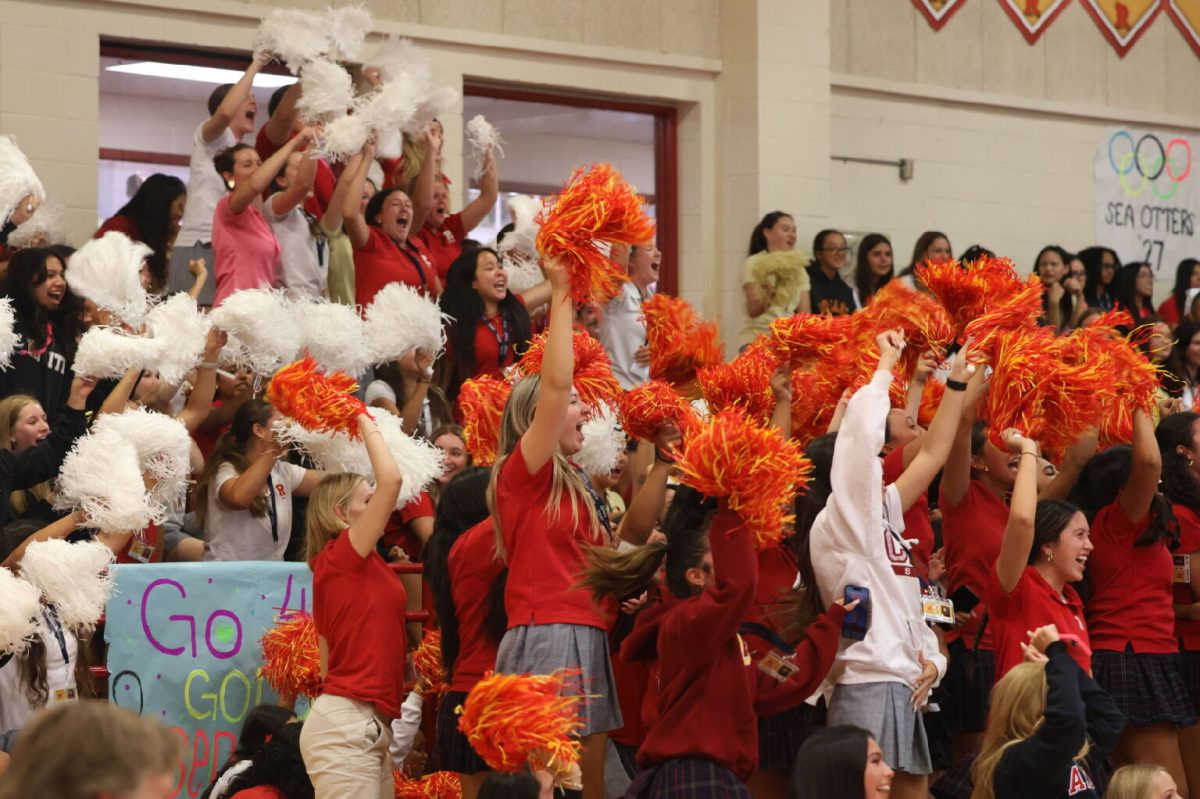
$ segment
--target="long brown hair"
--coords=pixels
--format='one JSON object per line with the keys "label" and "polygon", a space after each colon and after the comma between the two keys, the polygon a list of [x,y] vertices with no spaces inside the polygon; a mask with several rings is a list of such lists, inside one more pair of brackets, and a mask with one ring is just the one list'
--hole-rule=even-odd
{"label": "long brown hair", "polygon": [[[242,404],[236,412],[230,430],[221,436],[197,481],[195,514],[198,524],[204,525],[207,508],[207,501],[218,471],[223,464],[229,462],[240,475],[251,464],[245,452],[252,437],[254,425],[266,426],[274,410],[271,404],[263,400],[251,399]],[[267,496],[261,491],[250,504],[249,511],[256,519],[266,516]]]}

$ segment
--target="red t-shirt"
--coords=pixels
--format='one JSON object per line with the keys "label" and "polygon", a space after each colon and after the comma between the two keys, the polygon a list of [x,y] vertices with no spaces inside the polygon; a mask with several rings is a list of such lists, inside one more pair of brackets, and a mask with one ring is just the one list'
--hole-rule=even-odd
{"label": "red t-shirt", "polygon": [[140,230],[132,218],[116,215],[106,220],[94,233],[92,238],[96,239],[100,238],[108,232],[113,231],[119,232],[124,234],[133,241],[140,241]]}
{"label": "red t-shirt", "polygon": [[428,493],[423,491],[420,495],[392,514],[386,526],[383,538],[384,550],[389,551],[394,546],[399,546],[413,563],[420,562],[423,547],[423,543],[412,528],[411,523],[418,518],[433,517],[435,512],[433,503]]}
{"label": "red t-shirt", "polygon": [[505,598],[509,629],[524,625],[565,623],[608,629],[588,590],[578,586],[580,573],[585,569],[583,546],[600,546],[606,544],[602,530],[592,528],[588,509],[581,504],[576,506],[570,494],[563,489],[556,519],[551,520],[547,512],[554,462],[551,458],[535,474],[529,474],[522,454],[523,436],[503,465],[497,481],[497,502],[509,569]]}
{"label": "red t-shirt", "polygon": [[1090,534],[1094,548],[1088,559],[1089,580],[1093,592],[1086,608],[1088,629],[1095,649],[1123,651],[1129,643],[1136,653],[1177,653],[1179,646],[1174,636],[1173,583],[1173,562],[1165,541],[1145,548],[1134,546],[1134,541],[1147,530],[1148,518],[1135,523],[1128,518],[1118,502],[1114,501],[1099,512],[1091,525]]}
{"label": "red t-shirt", "polygon": [[[163,562],[163,528],[158,524],[151,522],[147,528],[133,535],[116,555],[116,563],[123,564],[158,563]],[[134,557],[131,553],[136,545],[141,557]]]}
{"label": "red t-shirt", "polygon": [[[994,572],[1009,514],[1009,507],[979,480],[970,480],[966,494],[957,506],[947,500],[944,494],[940,495],[939,504],[942,514],[942,533],[945,552],[947,593],[951,594],[965,585],[982,600],[973,611],[969,620],[954,630],[950,639],[961,637],[969,647],[974,647],[986,609],[985,592],[988,576]],[[979,649],[989,651],[994,648],[994,637],[990,622],[979,642]]]}
{"label": "red t-shirt", "polygon": [[462,221],[462,213],[458,212],[447,216],[440,227],[435,229],[425,225],[416,235],[430,255],[444,286],[452,262],[461,254],[461,241],[467,236]]}
{"label": "red t-shirt", "polygon": [[1160,318],[1169,325],[1177,325],[1180,321],[1180,317],[1173,293],[1157,307],[1157,312]]}
{"label": "red t-shirt", "polygon": [[[911,550],[913,564],[922,579],[927,579],[929,571],[929,562],[932,555],[935,537],[930,519],[927,492],[922,492],[919,498],[903,515],[905,526],[904,538],[915,540]],[[894,483],[904,471],[903,448],[897,447],[883,458],[884,485]]]}
{"label": "red t-shirt", "polygon": [[[303,204],[305,210],[319,219],[326,211],[336,185],[336,178],[331,168],[325,160],[319,160],[316,167],[312,195],[306,198]],[[259,131],[256,137],[255,148],[259,155],[264,161],[278,151],[282,145],[277,145],[268,138],[265,124]],[[273,187],[268,187],[263,194],[264,200],[273,191]],[[296,134],[289,134],[289,139]]]}
{"label": "red t-shirt", "polygon": [[[1076,635],[1091,648],[1080,597],[1070,585],[1064,585],[1061,598],[1033,566],[1027,566],[1012,593],[1004,594],[994,568],[989,571],[985,592],[989,610],[989,623],[995,645],[995,677],[997,681],[1024,659],[1020,644],[1029,642],[1027,632],[1051,623],[1055,624],[1060,634]],[[1068,645],[1068,651],[1085,672],[1091,673],[1091,657],[1078,647]]]}
{"label": "red t-shirt", "polygon": [[369,238],[362,248],[354,248],[354,255],[356,304],[364,307],[370,304],[376,293],[390,283],[399,282],[413,287],[426,294],[435,295],[432,270],[411,240],[406,243],[406,248],[402,250],[378,228],[369,225]]}
{"label": "red t-shirt", "polygon": [[[1200,515],[1185,505],[1173,504],[1173,510],[1180,527],[1180,545],[1175,553],[1186,556],[1200,551]],[[1200,620],[1188,621],[1176,619],[1175,634],[1179,641],[1181,650],[1195,651],[1200,650]],[[1173,603],[1178,604],[1192,604],[1200,598],[1193,595],[1189,585],[1180,583],[1173,586]]]}
{"label": "red t-shirt", "polygon": [[504,565],[496,556],[494,527],[490,518],[477,524],[461,535],[452,546],[448,555],[448,580],[458,622],[459,654],[455,661],[449,690],[469,692],[486,672],[494,668],[498,644],[487,637],[484,632],[488,593]]}
{"label": "red t-shirt", "polygon": [[375,550],[363,559],[354,549],[344,530],[318,554],[313,564],[313,618],[318,633],[325,638],[328,646],[328,671],[324,681],[324,693],[373,704],[378,713],[389,718],[399,718],[405,694],[406,637],[404,616],[407,605],[407,595],[401,582]]}
{"label": "red t-shirt", "polygon": [[255,786],[253,787],[241,790],[229,797],[229,799],[289,799],[282,791],[270,786]]}

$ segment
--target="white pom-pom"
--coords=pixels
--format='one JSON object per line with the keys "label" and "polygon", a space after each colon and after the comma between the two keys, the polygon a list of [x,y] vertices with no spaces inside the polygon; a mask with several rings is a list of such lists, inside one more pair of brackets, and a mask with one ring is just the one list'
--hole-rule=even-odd
{"label": "white pom-pom", "polygon": [[537,261],[514,252],[510,252],[501,256],[501,260],[505,268],[507,279],[507,288],[510,293],[521,294],[545,281],[545,277]]}
{"label": "white pom-pom", "polygon": [[153,340],[163,342],[163,350],[157,364],[160,379],[164,384],[174,386],[180,384],[191,369],[200,361],[212,323],[208,316],[200,311],[194,299],[187,294],[181,292],[172,295],[164,302],[151,309],[146,317],[147,332]]}
{"label": "white pom-pom", "polygon": [[21,345],[22,337],[15,330],[16,325],[15,314],[11,299],[6,297],[0,297],[0,370],[11,368],[13,352]]}
{"label": "white pom-pom", "polygon": [[0,135],[0,225],[6,223],[20,202],[31,196],[40,203],[45,201],[46,195],[43,187],[26,156],[18,147],[14,138],[6,135]]}
{"label": "white pom-pom", "polygon": [[70,257],[65,276],[72,293],[91,301],[101,308],[111,311],[119,320],[136,327],[141,324],[149,307],[148,295],[142,286],[140,272],[143,262],[154,253],[151,248],[116,231],[110,231],[100,238],[89,240]]}
{"label": "white pom-pom", "polygon": [[419,439],[404,433],[401,419],[385,410],[377,408],[367,410],[376,423],[393,456],[402,476],[402,485],[397,502],[397,508],[402,507],[418,497],[425,488],[444,472],[444,455],[440,448],[423,439]]}
{"label": "white pom-pom", "polygon": [[375,132],[376,152],[377,158],[384,159],[400,159],[404,153],[403,149],[404,139],[403,133],[399,127],[385,127]]}
{"label": "white pom-pom", "polygon": [[276,438],[284,445],[296,448],[323,470],[329,472],[347,472],[366,475],[371,474],[371,464],[362,441],[354,440],[344,433],[327,431],[319,432],[309,430],[294,421],[288,421],[276,428]]}
{"label": "white pom-pom", "polygon": [[325,16],[292,9],[277,9],[268,14],[261,22],[254,37],[253,46],[255,53],[270,53],[286,64],[291,73],[298,74],[304,64],[325,55],[332,45]]}
{"label": "white pom-pom", "polygon": [[76,374],[100,379],[121,377],[128,369],[135,367],[142,368],[153,367],[161,361],[167,344],[163,341],[134,335],[120,328],[97,326],[91,328],[82,336],[78,345],[73,367]]}
{"label": "white pom-pom", "polygon": [[299,326],[303,333],[303,346],[320,364],[325,371],[340,370],[355,376],[361,376],[374,362],[373,352],[367,340],[365,326],[362,318],[353,307],[324,300],[295,301],[293,308]]}
{"label": "white pom-pom", "polygon": [[543,206],[542,201],[526,195],[516,195],[508,200],[508,206],[515,228],[505,236],[498,246],[500,253],[506,253],[512,251],[530,256],[536,255],[536,239],[541,227],[536,221],[537,217]]}
{"label": "white pom-pom", "polygon": [[155,517],[162,518],[166,508],[152,504],[146,491],[135,446],[131,442],[111,433],[105,434],[90,433],[78,439],[64,460],[58,479],[54,507],[61,510],[81,509],[88,518],[88,525],[109,533],[127,533],[144,529]]}
{"label": "white pom-pom", "polygon": [[301,76],[303,91],[297,102],[297,108],[302,118],[311,123],[332,121],[346,115],[354,102],[354,90],[351,77],[347,71],[337,63],[323,59],[317,59],[306,64],[302,69]]}
{"label": "white pom-pom", "polygon": [[373,363],[387,362],[420,348],[437,357],[443,352],[445,344],[444,322],[449,318],[442,314],[438,304],[406,284],[391,283],[378,292],[366,310],[365,334],[372,350]]}
{"label": "white pom-pom", "polygon": [[9,569],[0,567],[0,655],[20,655],[25,652],[31,640],[38,632],[37,618],[41,610],[41,592],[31,583],[14,575]]}
{"label": "white pom-pom", "polygon": [[415,84],[427,86],[433,81],[429,58],[409,39],[387,36],[381,43],[378,49],[363,64],[379,69],[380,76],[385,83],[396,80],[402,76],[408,76]]}
{"label": "white pom-pom", "polygon": [[360,110],[334,120],[325,126],[318,136],[317,154],[333,162],[344,162],[361,151],[371,134],[371,121],[360,112],[365,103],[356,101],[356,106]]}
{"label": "white pom-pom", "polygon": [[616,468],[621,453],[625,450],[626,440],[618,415],[608,404],[601,404],[594,408],[582,427],[583,441],[581,449],[572,458],[587,475],[606,475]]}
{"label": "white pom-pom", "polygon": [[22,575],[40,590],[45,601],[54,605],[63,626],[73,631],[91,631],[103,613],[105,605],[113,589],[109,566],[113,559],[112,551],[104,544],[94,541],[71,543],[60,538],[30,543],[19,565]]}
{"label": "white pom-pom", "polygon": [[211,313],[213,325],[237,337],[246,352],[246,360],[254,371],[261,376],[268,376],[281,367],[297,358],[302,348],[303,336],[284,293],[269,288],[236,291]]}
{"label": "white pom-pom", "polygon": [[449,86],[442,86],[430,90],[422,96],[409,122],[403,126],[403,130],[411,135],[416,135],[424,132],[434,120],[445,116],[448,111],[459,103],[460,96],[457,90]]}
{"label": "white pom-pom", "polygon": [[363,6],[355,5],[329,9],[326,13],[327,30],[332,43],[333,53],[338,60],[353,60],[358,57],[366,36],[370,32],[374,21],[371,13]]}
{"label": "white pom-pom", "polygon": [[13,231],[8,238],[8,246],[19,249],[67,244],[68,240],[68,233],[64,207],[56,202],[48,200],[37,207],[32,216]]}
{"label": "white pom-pom", "polygon": [[154,480],[154,484],[149,492],[151,502],[156,505],[161,504],[169,508],[182,506],[191,469],[190,460],[192,439],[183,423],[165,414],[144,409],[137,409],[115,414],[100,414],[92,428],[96,435],[112,434],[131,443],[136,451],[141,472]]}
{"label": "white pom-pom", "polygon": [[474,178],[479,181],[487,157],[503,157],[502,140],[496,128],[489,123],[483,115],[475,115],[465,126],[466,137],[473,150],[473,156],[476,162]]}
{"label": "white pom-pom", "polygon": [[377,140],[376,145],[377,156],[385,158],[396,158],[401,154],[396,144],[399,130],[406,129],[417,110],[426,89],[408,76],[402,76],[393,81],[386,83],[368,97],[367,101],[359,113],[369,122],[371,130],[384,138],[382,151],[380,147],[381,142]]}

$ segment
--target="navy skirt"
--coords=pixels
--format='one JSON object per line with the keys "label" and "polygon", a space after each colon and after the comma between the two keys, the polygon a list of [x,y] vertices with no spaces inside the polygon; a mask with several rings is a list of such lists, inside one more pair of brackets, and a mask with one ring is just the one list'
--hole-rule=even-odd
{"label": "navy skirt", "polygon": [[630,785],[625,799],[751,799],[751,795],[746,785],[731,770],[708,759],[694,758],[675,758],[642,770]]}
{"label": "navy skirt", "polygon": [[471,774],[490,771],[489,767],[473,748],[458,726],[458,717],[454,710],[465,702],[467,694],[461,691],[446,693],[441,699],[438,708],[436,736],[436,750],[441,769],[462,774]]}
{"label": "navy skirt", "polygon": [[1178,655],[1097,650],[1092,655],[1092,667],[1095,681],[1111,695],[1125,716],[1128,725],[1140,727],[1169,723],[1179,727],[1189,726],[1195,722],[1191,701],[1178,668]]}

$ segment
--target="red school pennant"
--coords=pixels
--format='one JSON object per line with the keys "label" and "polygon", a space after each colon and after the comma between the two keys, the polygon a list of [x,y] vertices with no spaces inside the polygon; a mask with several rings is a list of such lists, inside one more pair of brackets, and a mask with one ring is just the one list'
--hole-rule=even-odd
{"label": "red school pennant", "polygon": [[1030,45],[1035,44],[1040,37],[1044,33],[1067,6],[1071,0],[998,0],[1001,6],[1017,26]]}
{"label": "red school pennant", "polygon": [[1121,58],[1126,54],[1149,27],[1162,9],[1161,0],[1079,0]]}
{"label": "red school pennant", "polygon": [[1163,5],[1178,29],[1198,56],[1200,56],[1200,0],[1164,0]]}
{"label": "red school pennant", "polygon": [[964,4],[967,0],[912,0],[913,4],[918,8],[934,30],[940,30],[954,13]]}

